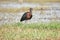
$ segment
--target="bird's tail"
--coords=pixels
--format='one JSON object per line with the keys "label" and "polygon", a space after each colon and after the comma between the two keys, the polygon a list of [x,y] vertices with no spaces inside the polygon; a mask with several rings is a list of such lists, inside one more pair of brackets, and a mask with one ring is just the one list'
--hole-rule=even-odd
{"label": "bird's tail", "polygon": [[21,19],[20,22],[25,21]]}
{"label": "bird's tail", "polygon": [[22,20],[19,21],[22,22]]}

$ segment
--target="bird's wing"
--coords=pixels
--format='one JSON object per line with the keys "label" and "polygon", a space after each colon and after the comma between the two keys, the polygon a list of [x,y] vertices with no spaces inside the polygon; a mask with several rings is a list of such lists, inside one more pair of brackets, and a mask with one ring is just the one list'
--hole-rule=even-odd
{"label": "bird's wing", "polygon": [[20,21],[24,21],[26,18],[26,13],[24,13],[23,16],[22,16]]}

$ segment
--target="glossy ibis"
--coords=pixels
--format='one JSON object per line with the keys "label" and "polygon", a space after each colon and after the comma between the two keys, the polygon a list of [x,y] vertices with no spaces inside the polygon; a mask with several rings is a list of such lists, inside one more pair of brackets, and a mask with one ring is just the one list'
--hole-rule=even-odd
{"label": "glossy ibis", "polygon": [[26,20],[30,20],[32,17],[32,7],[31,9],[30,7],[29,12],[25,12],[21,18],[20,22],[21,20],[21,22]]}

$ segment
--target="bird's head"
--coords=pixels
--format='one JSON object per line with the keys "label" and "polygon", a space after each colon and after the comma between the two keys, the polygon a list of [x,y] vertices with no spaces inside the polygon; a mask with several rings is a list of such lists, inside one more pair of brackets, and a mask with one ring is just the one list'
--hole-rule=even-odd
{"label": "bird's head", "polygon": [[33,10],[33,8],[30,8],[30,10]]}

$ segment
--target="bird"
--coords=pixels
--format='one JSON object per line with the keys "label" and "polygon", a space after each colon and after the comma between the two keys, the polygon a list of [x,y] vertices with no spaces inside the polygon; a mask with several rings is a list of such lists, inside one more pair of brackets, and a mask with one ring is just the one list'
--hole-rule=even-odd
{"label": "bird", "polygon": [[21,22],[26,20],[30,20],[32,17],[32,7],[31,9],[30,7],[29,12],[25,12],[22,16],[20,20]]}

